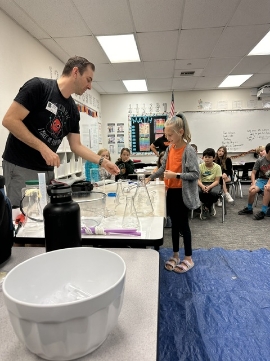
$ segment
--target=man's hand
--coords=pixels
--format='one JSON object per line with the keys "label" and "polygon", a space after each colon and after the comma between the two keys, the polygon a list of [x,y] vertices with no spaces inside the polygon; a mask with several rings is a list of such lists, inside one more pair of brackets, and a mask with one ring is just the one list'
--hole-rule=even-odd
{"label": "man's hand", "polygon": [[118,175],[120,172],[119,167],[118,169],[117,165],[106,159],[104,159],[101,165],[104,168],[111,174],[114,175]]}
{"label": "man's hand", "polygon": [[60,160],[59,156],[48,147],[44,144],[44,145],[40,151],[40,153],[46,162],[46,164],[50,166],[54,166],[59,167],[60,165]]}

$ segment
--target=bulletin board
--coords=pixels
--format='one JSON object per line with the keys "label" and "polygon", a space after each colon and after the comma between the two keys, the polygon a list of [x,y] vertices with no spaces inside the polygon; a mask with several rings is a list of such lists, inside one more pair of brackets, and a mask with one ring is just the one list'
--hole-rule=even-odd
{"label": "bulletin board", "polygon": [[191,142],[196,144],[198,148],[198,152],[202,153],[207,148],[213,148],[216,150],[224,144],[227,148],[228,152],[246,152],[256,148],[260,145],[265,145],[270,142],[270,109],[261,109],[261,110],[209,111],[184,112],[188,122],[191,133]]}
{"label": "bulletin board", "polygon": [[167,115],[145,115],[141,116],[129,116],[130,140],[130,145],[131,153],[137,155],[148,154],[152,154],[150,150],[150,145],[159,137],[163,136],[163,130],[164,124],[167,118]]}

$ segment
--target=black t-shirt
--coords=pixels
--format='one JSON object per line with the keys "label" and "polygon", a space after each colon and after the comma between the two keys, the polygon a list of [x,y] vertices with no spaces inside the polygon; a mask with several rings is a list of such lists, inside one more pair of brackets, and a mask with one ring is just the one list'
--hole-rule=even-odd
{"label": "black t-shirt", "polygon": [[159,152],[159,154],[164,151],[165,151],[169,144],[170,144],[165,136],[164,135],[156,139],[153,143],[156,148],[158,148]]}
{"label": "black t-shirt", "polygon": [[[79,125],[80,115],[75,103],[71,96],[68,99],[64,98],[60,91],[56,80],[39,78],[33,78],[26,82],[20,89],[14,100],[25,107],[29,112],[23,122],[30,132],[43,142],[52,150],[56,152],[63,138],[70,133],[79,133]],[[8,137],[3,155],[3,159],[9,162],[22,167],[39,171],[46,170],[53,170],[53,166],[48,166],[39,152],[25,144],[10,133]]]}

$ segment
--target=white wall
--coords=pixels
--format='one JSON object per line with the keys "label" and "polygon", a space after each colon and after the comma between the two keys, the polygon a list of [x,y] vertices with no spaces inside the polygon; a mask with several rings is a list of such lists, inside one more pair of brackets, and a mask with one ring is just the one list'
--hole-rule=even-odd
{"label": "white wall", "polygon": [[[8,132],[2,125],[2,120],[7,110],[17,93],[20,87],[29,79],[36,76],[40,77],[57,79],[57,74],[61,75],[64,64],[44,47],[36,40],[0,10],[0,42],[1,46],[0,53],[0,140],[0,161],[4,149]],[[100,113],[101,107],[100,95],[93,89],[87,93],[90,95],[87,100],[85,96],[74,96],[75,99]],[[90,105],[90,97],[92,102]]]}
{"label": "white wall", "polygon": [[[153,104],[153,109],[154,113],[158,103],[160,106],[160,111],[163,112],[164,108],[163,103],[167,103],[167,111],[170,111],[171,97],[171,93],[156,93],[113,95],[101,95],[102,109],[102,126],[103,142],[105,147],[108,147],[107,140],[107,123],[114,123],[121,122],[125,124],[125,146],[129,148],[129,136],[128,113],[130,105],[135,112],[137,104],[141,112],[145,104],[146,113],[151,103]],[[251,90],[247,89],[243,89],[239,90],[224,90],[200,91],[174,92],[175,111],[199,111],[199,100],[212,103],[212,110],[218,110],[218,102],[227,102],[229,111],[233,109],[233,102],[241,101],[243,108],[247,108],[247,102],[251,100],[257,101],[257,98],[251,95]],[[156,161],[156,156],[144,155],[139,156],[134,156],[134,158],[147,162]],[[254,156],[249,154],[236,161],[254,160]],[[257,103],[257,108],[261,108],[263,102],[259,101]],[[119,156],[116,154],[111,158],[114,160]],[[137,114],[141,115],[142,113]]]}

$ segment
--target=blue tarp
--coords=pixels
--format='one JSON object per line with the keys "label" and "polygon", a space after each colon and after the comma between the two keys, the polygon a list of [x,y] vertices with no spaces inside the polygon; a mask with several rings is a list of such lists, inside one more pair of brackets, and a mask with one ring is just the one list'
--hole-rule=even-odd
{"label": "blue tarp", "polygon": [[[219,248],[193,250],[194,268],[184,274],[169,272],[164,269],[164,263],[172,256],[172,250],[165,248],[160,250],[160,301],[159,324],[159,361],[270,361],[270,250],[260,249],[255,251],[241,250],[230,251]],[[182,259],[184,254],[179,252]]]}

